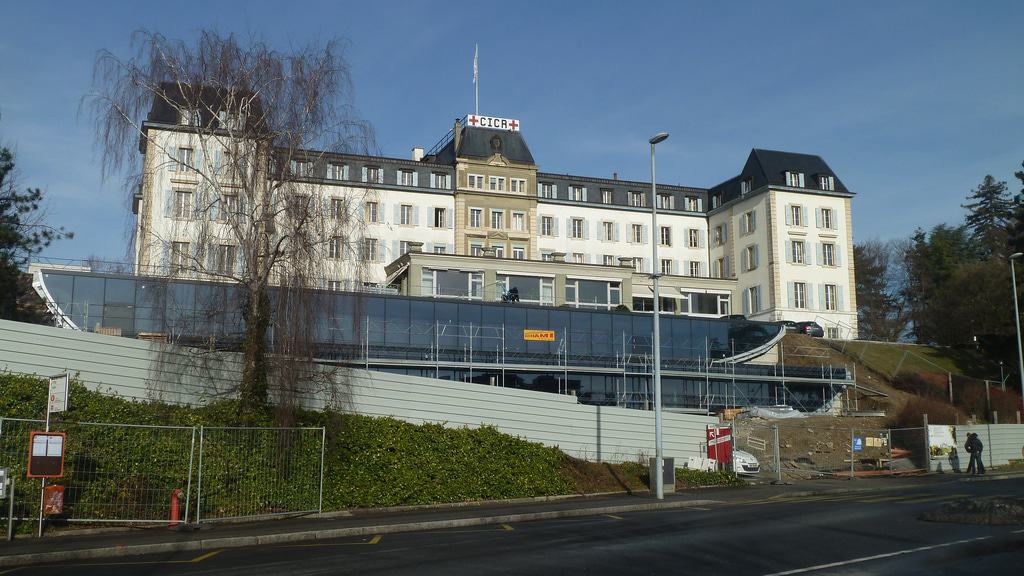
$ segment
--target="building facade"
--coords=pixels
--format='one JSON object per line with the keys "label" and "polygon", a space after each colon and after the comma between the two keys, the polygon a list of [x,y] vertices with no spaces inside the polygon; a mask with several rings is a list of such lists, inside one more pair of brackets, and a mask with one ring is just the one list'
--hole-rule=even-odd
{"label": "building facade", "polygon": [[[661,306],[667,313],[707,317],[741,313],[754,321],[817,320],[833,338],[854,338],[856,331],[851,202],[852,194],[819,156],[754,149],[739,175],[711,188],[659,185],[653,199],[649,182],[567,175],[540,171],[515,120],[467,115],[430,151],[414,148],[409,159],[313,152],[291,159],[287,176],[300,182],[317,208],[360,223],[353,231],[324,244],[325,277],[318,280],[322,289],[347,289],[358,283],[384,289],[404,281],[403,294],[500,300],[499,278],[506,267],[526,278],[529,265],[501,261],[551,261],[582,266],[560,282],[544,282],[545,274],[532,275],[537,304],[653,310],[650,273],[668,276],[661,289]],[[189,113],[171,109],[153,112],[145,124],[144,176],[136,204],[136,262],[139,273],[154,269],[194,277],[203,273],[180,265],[186,256],[216,268],[246,266],[238,247],[231,245],[230,235],[205,234],[202,247],[197,232],[230,225],[194,208],[199,203],[229,207],[230,186],[203,186],[223,161],[222,143],[198,142],[188,124]],[[495,259],[456,288],[449,261],[419,263],[413,273],[395,262],[414,249],[426,253],[489,257]],[[651,229],[651,202],[658,204],[658,230]],[[652,242],[659,242],[659,262],[651,262]]]}

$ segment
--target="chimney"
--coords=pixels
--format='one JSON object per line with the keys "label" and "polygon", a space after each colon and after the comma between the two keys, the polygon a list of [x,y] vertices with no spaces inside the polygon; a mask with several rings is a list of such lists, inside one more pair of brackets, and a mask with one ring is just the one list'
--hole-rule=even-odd
{"label": "chimney", "polygon": [[552,256],[552,260],[556,262],[565,262],[566,253],[564,252],[554,252],[550,255]]}
{"label": "chimney", "polygon": [[619,257],[618,259],[620,267],[629,268],[635,268],[635,261],[633,257]]}
{"label": "chimney", "polygon": [[412,161],[421,161],[424,156],[424,149],[421,147],[412,147]]}
{"label": "chimney", "polygon": [[617,172],[613,172],[613,180],[618,180],[618,174]]}
{"label": "chimney", "polygon": [[461,142],[461,120],[457,118],[455,121],[453,131],[454,148],[453,151],[455,156],[457,156],[459,151],[459,147]]}
{"label": "chimney", "polygon": [[408,249],[409,253],[423,253],[423,247],[424,243],[416,241],[409,241],[408,244]]}

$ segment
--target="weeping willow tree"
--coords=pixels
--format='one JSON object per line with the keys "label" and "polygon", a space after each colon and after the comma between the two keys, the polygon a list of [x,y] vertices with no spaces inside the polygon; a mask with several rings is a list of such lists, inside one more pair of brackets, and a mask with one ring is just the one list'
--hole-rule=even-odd
{"label": "weeping willow tree", "polygon": [[330,281],[359,285],[366,277],[366,267],[359,253],[363,235],[363,196],[375,192],[348,188],[343,196],[324,194],[323,180],[344,167],[337,160],[337,153],[368,154],[374,147],[372,128],[354,111],[352,75],[338,40],[281,53],[262,41],[241,42],[236,36],[203,31],[194,43],[175,40],[145,30],[133,36],[133,54],[126,58],[101,50],[94,65],[93,88],[83,101],[94,119],[104,175],[122,174],[139,213],[132,240],[138,274],[219,281],[234,287],[208,308],[238,311],[245,329],[236,342],[244,362],[236,391],[244,414],[264,408],[271,399],[287,411],[316,377],[314,336],[322,299],[313,292]]}

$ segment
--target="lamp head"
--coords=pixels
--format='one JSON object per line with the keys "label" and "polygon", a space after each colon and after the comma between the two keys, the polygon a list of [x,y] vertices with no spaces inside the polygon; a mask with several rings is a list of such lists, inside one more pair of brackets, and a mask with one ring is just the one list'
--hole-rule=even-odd
{"label": "lamp head", "polygon": [[669,134],[666,132],[661,132],[650,138],[649,143],[652,145],[658,144],[668,138]]}
{"label": "lamp head", "polygon": [[1008,258],[1011,260],[1018,259],[1024,256],[1024,253],[1020,252],[1018,252],[1013,254]]}

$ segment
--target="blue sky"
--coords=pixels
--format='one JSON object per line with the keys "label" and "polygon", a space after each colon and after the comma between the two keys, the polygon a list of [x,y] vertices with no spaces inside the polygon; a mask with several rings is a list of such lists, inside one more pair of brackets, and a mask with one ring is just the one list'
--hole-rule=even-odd
{"label": "blue sky", "polygon": [[127,57],[131,32],[144,27],[174,38],[193,39],[200,28],[260,36],[281,49],[335,36],[347,39],[359,112],[374,125],[382,154],[405,157],[413,145],[428,147],[473,106],[472,59],[474,42],[480,44],[481,114],[517,118],[542,171],[645,180],[649,177],[647,138],[662,130],[672,135],[658,150],[658,181],[708,187],[738,173],[752,146],[820,154],[854,192],[855,240],[904,237],[916,228],[961,221],[963,197],[989,173],[1020,191],[1013,174],[1024,158],[1023,2],[766,2],[357,2],[178,2],[172,3],[118,2],[85,3],[17,2],[5,6],[0,24],[0,142],[15,149],[24,185],[44,187],[50,199],[50,221],[76,231],[76,239],[55,244],[44,255],[61,258],[122,257],[131,217],[119,179],[101,180],[89,118],[78,116],[78,101],[89,90],[94,53],[104,47]]}

